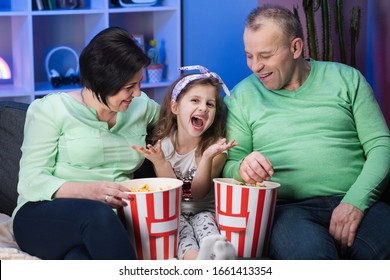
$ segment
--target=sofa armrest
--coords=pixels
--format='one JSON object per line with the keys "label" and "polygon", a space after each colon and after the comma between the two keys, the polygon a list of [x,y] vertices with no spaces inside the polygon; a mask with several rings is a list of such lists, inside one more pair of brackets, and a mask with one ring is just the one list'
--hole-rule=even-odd
{"label": "sofa armrest", "polygon": [[17,187],[19,168],[19,163],[21,155],[21,147],[23,139],[23,135],[26,112],[29,104],[9,101],[0,101],[0,213],[4,213],[11,216],[13,211],[16,206],[18,194],[17,193]]}

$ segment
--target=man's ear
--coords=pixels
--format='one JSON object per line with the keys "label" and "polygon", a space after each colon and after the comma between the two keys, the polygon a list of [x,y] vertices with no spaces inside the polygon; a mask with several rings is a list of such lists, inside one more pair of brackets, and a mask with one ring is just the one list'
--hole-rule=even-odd
{"label": "man's ear", "polygon": [[291,43],[291,50],[293,54],[294,59],[296,59],[302,56],[304,46],[304,42],[303,41],[301,38],[294,38]]}

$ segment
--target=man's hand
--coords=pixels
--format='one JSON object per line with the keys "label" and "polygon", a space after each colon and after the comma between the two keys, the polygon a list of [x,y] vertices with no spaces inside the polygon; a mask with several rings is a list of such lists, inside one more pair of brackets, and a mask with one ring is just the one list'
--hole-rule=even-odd
{"label": "man's hand", "polygon": [[357,230],[363,218],[364,214],[361,210],[354,206],[348,203],[340,203],[333,211],[330,223],[329,231],[332,236],[340,247],[343,253],[347,248],[352,246],[356,235]]}
{"label": "man's hand", "polygon": [[273,167],[269,160],[259,152],[255,151],[250,154],[244,158],[240,165],[239,170],[241,178],[247,183],[254,184],[258,182],[262,182],[264,180],[270,180],[274,173]]}

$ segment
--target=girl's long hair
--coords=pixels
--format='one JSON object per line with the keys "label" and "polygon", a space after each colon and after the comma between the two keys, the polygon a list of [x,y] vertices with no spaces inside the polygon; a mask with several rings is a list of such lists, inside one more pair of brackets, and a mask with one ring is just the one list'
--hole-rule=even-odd
{"label": "girl's long hair", "polygon": [[[200,143],[196,150],[196,155],[199,156],[211,145],[226,135],[225,124],[226,110],[220,91],[221,84],[218,79],[212,77],[210,78],[203,78],[192,81],[186,85],[177,97],[176,102],[180,102],[184,95],[192,88],[199,85],[210,85],[214,87],[216,92],[216,112],[214,121],[210,127],[202,134]],[[171,86],[161,105],[160,111],[159,120],[153,132],[152,139],[154,145],[159,140],[168,137],[174,139],[178,128],[177,123],[177,117],[171,110],[171,95],[174,87],[183,77],[194,74],[185,74],[176,80]]]}

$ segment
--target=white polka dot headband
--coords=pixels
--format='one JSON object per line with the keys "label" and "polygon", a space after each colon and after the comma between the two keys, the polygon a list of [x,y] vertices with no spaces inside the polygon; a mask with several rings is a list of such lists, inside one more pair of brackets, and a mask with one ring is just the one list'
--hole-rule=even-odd
{"label": "white polka dot headband", "polygon": [[221,86],[226,95],[231,96],[231,94],[229,90],[218,74],[214,73],[216,72],[211,72],[206,68],[202,66],[198,65],[195,65],[191,66],[186,66],[178,68],[180,70],[199,70],[200,74],[196,74],[183,77],[180,81],[179,80],[172,91],[171,100],[177,101],[176,100],[178,96],[186,85],[191,82],[195,80],[206,78],[210,78],[212,77],[218,79],[221,84]]}

